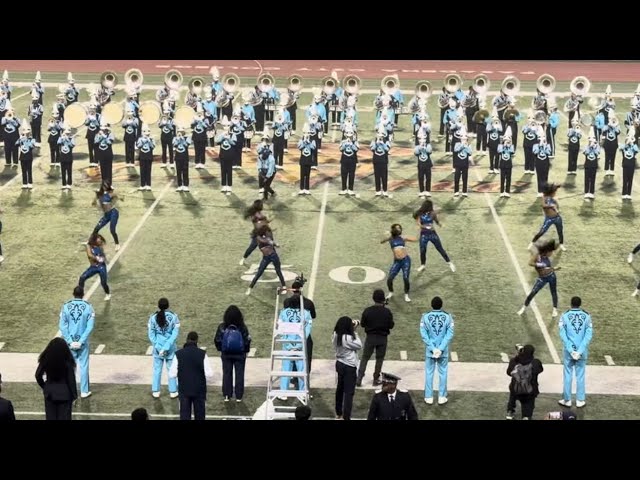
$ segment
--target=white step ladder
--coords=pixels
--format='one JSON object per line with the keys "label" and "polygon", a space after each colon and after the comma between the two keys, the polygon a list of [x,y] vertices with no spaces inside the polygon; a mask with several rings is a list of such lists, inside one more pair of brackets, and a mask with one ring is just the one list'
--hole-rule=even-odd
{"label": "white step ladder", "polygon": [[[301,322],[279,322],[280,305],[279,301],[281,289],[277,289],[276,302],[272,340],[271,358],[265,414],[267,420],[280,419],[290,419],[295,418],[296,406],[276,405],[275,402],[280,402],[282,398],[294,398],[304,405],[309,404],[309,392],[308,388],[309,382],[304,317],[305,319],[302,292],[300,292],[300,314]],[[304,389],[300,390],[296,389],[281,389],[280,381],[284,377],[296,378],[304,382]],[[303,371],[282,371],[282,361],[300,361],[303,365]],[[294,347],[289,350],[285,349],[285,344],[290,344]]]}

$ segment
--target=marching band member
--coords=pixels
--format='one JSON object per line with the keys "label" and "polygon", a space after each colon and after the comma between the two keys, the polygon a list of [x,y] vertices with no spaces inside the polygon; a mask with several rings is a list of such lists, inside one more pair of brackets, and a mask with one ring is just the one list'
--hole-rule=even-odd
{"label": "marching band member", "polygon": [[20,136],[19,129],[21,124],[19,119],[14,116],[13,108],[8,108],[5,116],[1,119],[0,123],[2,127],[3,134],[6,166],[11,165],[13,159],[13,167],[17,169],[18,163],[18,141]]}
{"label": "marching band member", "polygon": [[559,125],[560,117],[557,106],[555,102],[548,102],[548,107],[551,113],[549,114],[546,129],[547,142],[551,148],[551,153],[550,158],[554,158],[556,153],[555,136]]}
{"label": "marching band member", "polygon": [[115,206],[115,202],[119,200],[119,196],[115,194],[110,182],[103,180],[99,190],[96,193],[96,198],[93,199],[92,204],[94,206],[99,203],[103,213],[103,215],[93,230],[92,236],[98,235],[101,229],[108,224],[110,225],[110,232],[113,238],[115,245],[115,249],[117,252],[120,248],[118,235],[116,229],[119,218],[119,211]]}
{"label": "marching band member", "polygon": [[370,149],[373,153],[372,163],[373,162],[376,192],[376,196],[392,197],[387,191],[388,171],[388,156],[390,149],[390,145],[388,141],[384,141],[384,139],[387,134],[386,130],[378,130],[376,137],[376,139],[371,142]]}
{"label": "marching band member", "polygon": [[[519,114],[515,115],[511,113],[507,117],[509,118],[503,118],[504,122],[505,132],[507,127],[511,127],[512,135],[513,135],[512,140],[513,147],[517,150],[518,130],[518,123],[523,115]],[[509,109],[505,110],[505,114],[510,111],[515,109],[515,100],[510,97],[509,105]]]}
{"label": "marching band member", "polygon": [[392,114],[388,114],[387,112],[383,112],[378,120],[375,125],[375,129],[378,131],[385,131],[385,137],[382,139],[386,142],[390,142],[392,138],[394,126],[392,120]]}
{"label": "marching band member", "polygon": [[140,106],[136,99],[136,92],[131,90],[127,90],[127,98],[125,106],[125,110],[133,112],[134,117],[139,120],[139,112]]}
{"label": "marching band member", "polygon": [[523,145],[524,159],[524,174],[534,174],[535,172],[534,168],[535,164],[535,156],[533,153],[533,147],[537,142],[538,133],[539,129],[534,117],[530,115],[528,119],[528,123],[523,127],[522,132],[524,137],[522,147]]}
{"label": "marching band member", "polygon": [[142,135],[136,142],[135,146],[139,153],[140,177],[140,186],[138,190],[142,190],[151,191],[151,174],[153,159],[153,150],[155,147],[155,140],[150,136],[151,132],[149,126],[143,123],[142,130]]}
{"label": "marching band member", "polygon": [[72,104],[78,101],[79,94],[79,90],[75,86],[75,81],[72,77],[69,71],[68,80],[68,85],[64,91],[65,98],[67,106]]}
{"label": "marching band member", "polygon": [[[158,125],[161,131],[162,161],[162,168],[170,168],[174,167],[174,161],[173,140],[175,136],[175,125],[173,119],[171,118],[169,110],[164,110],[162,116]],[[169,163],[167,163],[167,150],[169,155]]]}
{"label": "marching band member", "polygon": [[194,111],[197,110],[197,106],[201,104],[201,100],[200,96],[196,93],[192,91],[188,91],[185,100],[185,104],[190,107],[194,109]]}
{"label": "marching band member", "polygon": [[265,109],[265,121],[272,122],[274,117],[275,106],[280,102],[280,94],[273,83],[267,91],[266,90],[267,95]]}
{"label": "marching band member", "polygon": [[440,118],[439,135],[441,136],[445,135],[445,131],[447,122],[445,119],[445,115],[449,107],[450,103],[450,95],[443,85],[442,92],[439,96],[438,101],[440,108]]}
{"label": "marching band member", "polygon": [[568,115],[568,128],[571,128],[574,117],[577,112],[578,121],[581,115],[580,110],[580,106],[583,102],[583,97],[575,94],[575,93],[571,92],[570,103],[575,106],[569,110]]}
{"label": "marching band member", "polygon": [[432,201],[427,199],[423,202],[421,206],[413,215],[420,229],[420,249],[421,265],[418,269],[418,273],[422,271],[426,268],[426,255],[428,243],[431,242],[442,257],[449,266],[451,271],[455,273],[456,269],[443,247],[440,239],[433,226],[434,223],[440,227],[441,225],[434,210]]}
{"label": "marching band member", "polygon": [[414,136],[414,146],[418,146],[419,140],[417,133],[422,119],[426,119],[425,113],[421,105],[420,110],[416,111],[412,116],[411,120],[413,136]]}
{"label": "marching band member", "polygon": [[232,185],[233,169],[236,155],[235,146],[238,142],[238,138],[226,116],[222,120],[223,131],[216,139],[216,144],[220,146],[219,156],[221,171],[221,192],[226,193],[231,193],[232,189]]}
{"label": "marching band member", "polygon": [[[468,135],[463,123],[463,115],[462,108],[459,108],[455,117],[455,121],[450,123],[449,130],[451,133],[451,151],[454,152],[457,144],[461,142],[463,135]],[[455,171],[454,167],[451,171]]]}
{"label": "marching band member", "polygon": [[594,120],[595,132],[597,142],[601,142],[601,138],[602,130],[606,125],[604,111],[604,101],[601,106],[597,110]]}
{"label": "marching band member", "polygon": [[281,293],[286,293],[286,285],[281,268],[281,262],[276,250],[279,245],[275,243],[272,231],[268,224],[264,224],[256,229],[256,239],[260,250],[263,255],[259,268],[246,292],[246,295],[250,295],[253,288],[266,269],[268,265],[272,263],[279,279],[282,287]]}
{"label": "marching band member", "polygon": [[205,101],[201,103],[204,110],[205,119],[206,119],[208,123],[207,135],[209,142],[210,147],[215,147],[215,126],[218,119],[217,109],[217,105],[213,99],[211,91],[207,91],[205,94]]}
{"label": "marching band member", "polygon": [[594,199],[595,183],[596,175],[598,167],[598,162],[600,151],[600,147],[596,140],[594,129],[591,127],[588,139],[588,144],[583,153],[585,156],[584,171],[585,169],[585,184],[584,199]]}
{"label": "marching band member", "polygon": [[288,92],[287,92],[289,96],[293,96],[294,100],[295,100],[293,104],[286,108],[289,115],[291,126],[291,133],[295,135],[296,125],[296,115],[298,107],[297,102],[301,93],[292,91],[288,87]]}
{"label": "marching band member", "polygon": [[259,186],[263,195],[264,201],[268,200],[270,194],[273,196],[277,195],[271,187],[272,181],[274,180],[276,171],[275,166],[275,159],[272,152],[270,142],[270,138],[267,130],[265,130],[262,136],[262,142],[258,149],[257,164],[259,180]]}
{"label": "marching band member", "polygon": [[210,71],[212,78],[212,82],[210,87],[213,99],[214,98],[223,91],[223,86],[220,80],[220,75],[219,71],[216,67],[212,67]]}
{"label": "marching band member", "polygon": [[601,136],[603,143],[603,147],[605,154],[605,164],[604,168],[605,172],[605,176],[615,176],[615,158],[618,148],[618,136],[620,133],[619,123],[616,117],[613,114],[608,117],[608,124],[602,127]]}
{"label": "marching band member", "polygon": [[[11,108],[11,101],[7,98],[7,94],[5,90],[0,90],[0,119],[4,118],[7,112],[7,110]],[[4,136],[4,130],[0,128],[0,140],[3,140]]]}
{"label": "marching band member", "polygon": [[315,143],[316,147],[312,152],[312,162],[311,169],[317,170],[318,162],[318,152],[321,151],[322,141],[324,133],[322,123],[319,116],[314,114],[309,118],[308,127],[311,140]]}
{"label": "marching band member", "polygon": [[568,168],[567,175],[576,175],[578,156],[580,149],[580,140],[582,136],[582,132],[579,124],[576,118],[573,123],[573,127],[569,129],[567,134],[568,138]]}
{"label": "marching band member", "polygon": [[48,123],[47,129],[49,133],[48,141],[50,149],[50,156],[51,166],[60,166],[58,141],[60,134],[63,129],[62,122],[59,118],[59,114],[55,107],[53,112],[52,117]]}
{"label": "marching band member", "polygon": [[332,125],[338,124],[340,123],[338,119],[341,113],[339,111],[340,105],[342,105],[344,101],[344,90],[339,84],[334,93],[328,98],[330,106],[331,114],[331,121]]}
{"label": "marching band member", "polygon": [[382,239],[381,244],[388,242],[391,247],[393,253],[394,259],[387,278],[387,285],[389,292],[386,297],[387,300],[393,297],[393,281],[399,272],[402,271],[404,284],[404,298],[406,302],[411,302],[409,295],[410,287],[410,280],[411,259],[406,250],[405,242],[417,242],[418,238],[407,236],[402,236],[402,226],[399,224],[392,224],[389,237]]}
{"label": "marching band member", "polygon": [[64,113],[66,108],[65,97],[66,99],[65,94],[62,93],[57,95],[57,100],[55,105],[54,103],[54,110],[57,110],[59,117],[60,121],[63,122],[64,120]]}
{"label": "marching band member", "polygon": [[38,94],[34,92],[32,95],[32,103],[29,105],[27,114],[30,119],[31,129],[33,133],[33,137],[35,141],[35,146],[38,147],[40,146],[41,139],[42,117],[44,112],[43,107],[39,100]]}
{"label": "marching band member", "polygon": [[276,165],[275,168],[279,170],[283,168],[283,158],[287,143],[287,135],[289,132],[289,123],[284,118],[283,112],[281,110],[276,113],[275,120],[273,127],[274,136],[273,137],[273,152]]}
{"label": "marching band member", "polygon": [[419,122],[416,126],[415,131],[415,145],[417,146],[419,143],[420,137],[425,137],[426,143],[430,143],[431,128],[431,124],[428,119],[428,118],[425,114],[421,114],[419,118]]}
{"label": "marching band member", "polygon": [[454,182],[454,197],[460,196],[459,187],[460,178],[462,177],[462,196],[467,198],[468,194],[467,192],[468,174],[469,166],[472,162],[472,150],[467,141],[467,136],[466,133],[461,136],[461,141],[457,143],[454,149],[453,161],[455,169]]}
{"label": "marching band member", "polygon": [[341,155],[340,163],[341,167],[341,174],[342,188],[338,195],[355,195],[354,188],[355,172],[358,161],[357,157],[357,153],[359,149],[359,144],[354,138],[354,130],[345,130],[345,139],[340,143],[339,148]]}
{"label": "marching band member", "polygon": [[484,98],[480,98],[478,105],[479,107],[475,112],[471,120],[474,130],[473,130],[476,135],[476,151],[482,155],[486,155],[487,149],[487,125],[489,122],[488,113],[486,110],[486,102]]}
{"label": "marching band member", "polygon": [[536,105],[535,109],[543,112],[548,115],[548,100],[547,95],[542,92],[536,87],[536,95],[533,100],[533,105]]}
{"label": "marching band member", "polygon": [[341,114],[341,128],[347,118],[351,118],[351,122],[357,129],[358,123],[358,114],[356,106],[357,97],[353,95],[348,97],[347,98],[346,103],[346,107]]}
{"label": "marching band member", "polygon": [[[167,298],[161,298],[158,302],[158,311],[150,316],[148,322],[148,336],[153,348],[152,396],[155,398],[160,398],[162,367],[165,366],[168,372],[174,359],[177,348],[177,340],[180,328],[180,321],[178,315],[169,310],[169,302]],[[168,387],[171,399],[179,396],[178,392],[177,377],[172,377],[168,374]]]}
{"label": "marching band member", "polygon": [[512,144],[510,127],[509,126],[503,137],[502,142],[498,147],[498,151],[500,166],[500,197],[510,198],[510,192],[512,169],[512,160],[515,155],[515,148]]}
{"label": "marching band member", "polygon": [[637,131],[637,127],[640,122],[640,102],[638,102],[630,112],[628,112],[624,123],[627,128],[627,133],[633,126]]}
{"label": "marching band member", "polygon": [[106,259],[104,252],[105,239],[99,233],[93,233],[90,238],[86,246],[86,252],[91,266],[80,276],[78,284],[83,290],[86,280],[97,274],[100,276],[101,285],[106,295],[104,300],[108,302],[111,298],[110,289],[108,283]]}
{"label": "marching band member", "polygon": [[493,100],[492,105],[496,111],[499,119],[502,124],[503,130],[506,130],[506,127],[504,119],[504,114],[508,106],[511,99],[502,89],[499,93]]}
{"label": "marching band member", "polygon": [[[233,145],[232,150],[234,154],[233,169],[242,169],[242,157],[244,141],[244,131],[245,129],[244,124],[241,120],[241,112],[238,107],[233,113],[230,126],[230,134],[235,135],[236,141]],[[232,186],[229,182],[228,187]]]}
{"label": "marching band member", "polygon": [[443,120],[445,127],[445,152],[453,152],[453,147],[451,144],[452,139],[451,137],[453,133],[451,129],[456,123],[456,121],[458,114],[456,107],[457,103],[453,98],[449,100],[449,108],[445,111],[444,115]]}
{"label": "marching band member", "polygon": [[[281,123],[286,127],[284,131],[284,145],[283,152],[284,154],[288,153],[288,140],[291,135],[291,127],[292,123],[291,120],[291,116],[288,110],[284,107],[285,103],[281,103],[281,106],[277,109],[276,114],[276,119],[281,117]],[[286,103],[286,98],[281,101]]]}
{"label": "marching band member", "polygon": [[[636,167],[636,156],[640,150],[636,144],[634,132],[630,132],[625,139],[625,144],[619,148],[622,152],[622,167],[623,173],[622,200],[626,199],[631,200],[631,198],[633,179]],[[633,259],[632,254],[629,258]],[[635,249],[633,253],[637,253]]]}
{"label": "marching band member", "polygon": [[189,146],[192,142],[190,138],[186,137],[186,132],[184,127],[178,125],[176,137],[171,141],[175,152],[175,162],[178,187],[176,189],[177,192],[189,192]]}
{"label": "marching band member", "polygon": [[559,240],[559,246],[562,251],[567,251],[564,246],[563,225],[563,220],[559,213],[559,204],[555,197],[560,186],[552,183],[544,185],[543,190],[542,205],[544,216],[543,224],[538,233],[533,238],[527,249],[530,250],[534,245],[547,231],[552,225],[555,225]]}
{"label": "marching band member", "polygon": [[265,102],[268,96],[267,94],[260,89],[258,85],[255,85],[252,93],[251,94],[254,100],[254,106],[255,127],[256,131],[264,131],[265,115]]}
{"label": "marching band member", "polygon": [[538,137],[538,143],[534,144],[532,150],[535,160],[535,169],[537,180],[537,184],[538,192],[537,197],[543,197],[544,184],[547,184],[550,165],[549,156],[551,152],[550,146],[546,142],[546,137],[543,133],[539,132]]}
{"label": "marching band member", "polygon": [[[486,128],[487,134],[487,144],[489,151],[489,162],[490,166],[489,173],[497,173],[499,169],[499,155],[497,150],[500,143],[500,137],[503,131],[502,124],[500,120],[496,109],[494,107],[492,117]],[[525,167],[525,173],[527,173],[526,166]]]}
{"label": "marching band member", "polygon": [[72,136],[71,130],[67,127],[65,127],[62,134],[58,137],[58,145],[61,168],[62,186],[62,190],[71,190],[73,184],[72,179],[73,151],[75,144],[74,136]]}
{"label": "marching band member", "polygon": [[125,163],[128,165],[134,165],[134,157],[135,145],[137,137],[137,131],[140,125],[138,118],[135,117],[135,112],[131,109],[127,110],[126,117],[121,125],[124,130],[125,156]]}
{"label": "marching band member", "polygon": [[[245,140],[243,147],[243,152],[250,152],[251,148],[251,139],[253,135],[256,131],[254,130],[255,126],[255,112],[253,106],[249,102],[250,100],[248,95],[246,96],[243,95],[244,99],[244,103],[241,109],[241,120],[245,125],[245,130],[244,134]],[[249,135],[246,134],[250,131]]]}
{"label": "marching band member", "polygon": [[207,131],[209,126],[208,121],[204,116],[204,112],[201,105],[197,103],[196,110],[196,115],[190,126],[192,130],[192,137],[191,137],[194,147],[195,169],[201,169],[205,168],[206,150],[208,140],[207,135]]}
{"label": "marching band member", "polygon": [[39,70],[36,74],[32,88],[32,95],[34,92],[38,96],[37,100],[39,105],[43,105],[44,89],[41,82],[41,76]]}
{"label": "marching band member", "polygon": [[102,118],[100,129],[94,139],[96,146],[96,156],[95,158],[99,163],[102,182],[110,185],[112,184],[113,152],[112,146],[115,140],[115,138],[108,123],[104,122]]}
{"label": "marching band member", "polygon": [[399,117],[399,113],[404,103],[404,98],[400,88],[396,88],[392,94],[393,102],[394,114],[395,112],[393,125],[396,127],[398,126]]}
{"label": "marching band member", "polygon": [[33,150],[35,147],[35,142],[31,135],[31,130],[25,119],[23,121],[19,139],[16,142],[16,146],[19,150],[20,162],[21,167],[23,184],[22,189],[32,189],[33,179],[32,164],[33,166]]}
{"label": "marching band member", "polygon": [[5,70],[3,74],[2,81],[0,85],[0,90],[4,91],[6,95],[6,97],[9,101],[11,98],[11,93],[13,89],[14,88],[9,85],[9,79],[7,70]]}
{"label": "marching band member", "polygon": [[97,112],[97,106],[94,102],[89,105],[89,111],[84,124],[87,128],[85,138],[87,138],[89,158],[89,166],[96,166],[98,165],[95,159],[95,154],[96,148],[95,137],[100,127],[100,116]]}
{"label": "marching band member", "polygon": [[176,110],[176,104],[178,95],[176,92],[172,91],[168,99],[164,101],[162,105],[163,111],[168,110],[170,118],[174,118]]}
{"label": "marching band member", "polygon": [[298,148],[301,152],[299,161],[300,169],[300,189],[297,195],[310,195],[310,173],[313,161],[314,153],[316,149],[316,142],[312,139],[310,127],[308,123],[305,123],[303,127],[303,136],[298,143]]}
{"label": "marching band member", "polygon": [[551,240],[541,245],[537,248],[537,254],[531,257],[529,265],[535,268],[538,274],[538,277],[531,291],[526,298],[524,304],[516,314],[523,315],[526,309],[537,293],[547,284],[549,284],[551,292],[553,307],[552,316],[556,318],[558,314],[557,309],[558,304],[557,285],[557,280],[555,271],[560,270],[560,267],[552,267],[550,258],[557,248],[555,240]]}
{"label": "marching band member", "polygon": [[414,148],[414,154],[417,158],[418,173],[419,197],[430,197],[431,181],[431,170],[433,166],[433,162],[431,157],[433,150],[426,135],[422,134],[418,139],[419,144]]}
{"label": "marching band member", "polygon": [[473,120],[475,113],[479,111],[480,107],[478,105],[478,97],[473,85],[470,85],[467,93],[464,98],[464,104],[469,106],[465,106],[465,113],[467,120],[467,126],[469,134],[476,135],[476,124]]}
{"label": "marching band member", "polygon": [[171,90],[166,84],[156,91],[156,100],[161,104],[166,100],[168,99],[171,93]]}
{"label": "marching band member", "polygon": [[[326,109],[324,105],[321,101],[322,97],[319,93],[316,93],[313,99],[313,103],[307,108],[306,113],[306,121],[309,122],[311,117],[314,113],[317,117],[319,122],[323,124],[327,124],[327,114]],[[321,144],[319,144],[316,153],[321,153]],[[321,134],[318,138],[321,139]]]}

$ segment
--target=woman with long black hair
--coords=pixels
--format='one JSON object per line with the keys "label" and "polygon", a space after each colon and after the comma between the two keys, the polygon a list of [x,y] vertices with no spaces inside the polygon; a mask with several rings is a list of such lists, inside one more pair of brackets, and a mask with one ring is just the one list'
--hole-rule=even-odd
{"label": "woman with long black hair", "polygon": [[251,235],[251,241],[239,263],[240,265],[244,265],[246,260],[257,247],[258,243],[256,237],[256,230],[263,225],[268,225],[269,221],[263,212],[264,205],[262,200],[255,200],[251,206],[245,211],[244,218],[249,219],[250,218],[253,224],[253,229]]}
{"label": "woman with long black hair", "polygon": [[43,391],[45,403],[45,420],[71,420],[73,403],[78,397],[75,375],[75,361],[67,343],[62,337],[57,337],[51,340],[38,359],[38,365],[35,375],[36,381]]}
{"label": "woman with long black hair", "polygon": [[336,363],[335,367],[338,376],[335,399],[336,403],[335,407],[336,419],[350,420],[354,394],[356,389],[358,358],[357,351],[362,349],[362,342],[354,329],[359,325],[359,321],[353,321],[350,317],[342,316],[336,323],[332,337],[332,343],[336,352]]}
{"label": "woman with long black hair", "polygon": [[434,223],[440,226],[436,213],[433,208],[433,202],[430,200],[425,200],[417,211],[412,215],[420,227],[420,247],[421,265],[418,269],[418,273],[426,268],[426,251],[428,243],[432,242],[437,250],[449,266],[452,272],[456,271],[455,265],[451,261],[443,247],[439,237],[433,226]]}
{"label": "woman with long black hair", "polygon": [[255,233],[258,246],[263,255],[263,257],[258,269],[249,287],[246,292],[246,295],[250,295],[253,288],[269,264],[273,264],[276,273],[281,283],[282,290],[281,291],[282,295],[286,293],[286,283],[281,268],[281,262],[275,248],[280,246],[274,242],[273,233],[268,224],[265,224],[256,229]]}
{"label": "woman with long black hair", "polygon": [[[244,394],[244,376],[246,356],[250,349],[251,339],[249,332],[244,321],[243,314],[237,306],[231,305],[226,310],[223,317],[223,321],[218,327],[215,335],[214,342],[217,350],[221,352],[222,369],[223,373],[222,390],[224,401],[228,402],[235,392],[236,402],[241,402]],[[235,389],[233,378],[235,370]]]}
{"label": "woman with long black hair", "polygon": [[557,308],[558,304],[557,285],[557,280],[555,272],[561,267],[552,267],[550,258],[558,247],[554,239],[541,245],[537,249],[537,254],[531,257],[529,265],[535,268],[538,274],[538,277],[534,285],[532,290],[526,298],[524,304],[518,312],[518,315],[522,315],[536,294],[547,284],[549,284],[551,292],[553,307],[552,317],[558,316]]}
{"label": "woman with long black hair", "polygon": [[[169,310],[169,301],[165,298],[161,298],[158,302],[158,311],[150,316],[148,323],[148,336],[153,348],[152,352],[154,361],[153,366],[152,389],[152,395],[155,399],[160,397],[160,389],[162,369],[164,364],[168,372],[176,352],[177,348],[177,339],[179,334],[180,322],[177,314]],[[177,379],[169,376],[168,385],[171,398],[176,398],[178,394]]]}

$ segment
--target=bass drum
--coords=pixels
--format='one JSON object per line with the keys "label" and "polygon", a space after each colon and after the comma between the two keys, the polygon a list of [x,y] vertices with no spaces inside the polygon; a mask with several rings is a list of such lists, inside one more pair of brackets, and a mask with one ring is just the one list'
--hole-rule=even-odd
{"label": "bass drum", "polygon": [[248,127],[244,132],[244,138],[248,140],[253,138],[255,132],[253,127]]}
{"label": "bass drum", "polygon": [[179,127],[186,128],[184,129],[190,128],[193,121],[195,119],[196,113],[194,109],[185,105],[178,108],[175,113],[174,118],[175,124]]}
{"label": "bass drum", "polygon": [[151,101],[143,101],[140,106],[140,112],[139,116],[143,123],[149,125],[153,125],[157,123],[160,119],[162,114],[161,107],[157,102]]}
{"label": "bass drum", "polygon": [[120,123],[124,116],[124,112],[123,105],[118,103],[108,103],[102,108],[101,119],[113,126]]}
{"label": "bass drum", "polygon": [[87,117],[88,113],[87,108],[83,105],[79,103],[73,103],[65,109],[64,114],[65,123],[71,128],[77,129],[83,125]]}

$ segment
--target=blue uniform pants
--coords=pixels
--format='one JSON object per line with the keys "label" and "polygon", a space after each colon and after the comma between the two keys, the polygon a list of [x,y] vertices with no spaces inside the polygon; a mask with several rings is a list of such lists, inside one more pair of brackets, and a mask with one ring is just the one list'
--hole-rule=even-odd
{"label": "blue uniform pants", "polygon": [[85,281],[90,278],[97,274],[100,276],[101,285],[105,293],[109,295],[110,291],[107,281],[107,270],[105,264],[100,264],[91,266],[80,276],[78,284],[80,287],[84,288]]}
{"label": "blue uniform pants", "polygon": [[119,211],[115,208],[113,208],[109,211],[104,213],[103,217],[99,221],[94,230],[94,234],[99,232],[105,225],[110,224],[110,231],[116,245],[120,243],[118,237],[116,230],[117,223],[119,218]]}
{"label": "blue uniform pants", "polygon": [[80,381],[81,393],[85,394],[90,391],[89,374],[89,363],[90,347],[88,343],[85,343],[81,349],[76,350],[72,349],[71,352],[76,362],[80,375]]}
{"label": "blue uniform pants", "polygon": [[544,235],[552,225],[555,225],[557,230],[560,244],[563,244],[564,237],[563,236],[563,224],[562,217],[559,215],[555,217],[546,217],[540,230],[533,238],[532,243],[536,242],[540,238]]}
{"label": "blue uniform pants", "polygon": [[438,235],[435,233],[431,233],[429,234],[421,234],[420,239],[420,248],[421,264],[426,266],[426,256],[427,246],[429,242],[432,242],[437,251],[438,251],[446,262],[450,262],[450,259],[447,254],[442,245]]}
{"label": "blue uniform pants", "polygon": [[564,366],[563,373],[563,398],[566,402],[571,400],[571,389],[574,369],[575,369],[576,383],[576,399],[579,401],[585,401],[586,397],[585,390],[585,381],[586,359],[582,358],[577,361],[573,359],[568,351],[564,349],[563,356],[563,362]]}
{"label": "blue uniform pants", "polygon": [[555,273],[550,274],[545,277],[538,277],[534,285],[532,290],[527,297],[525,301],[525,306],[528,306],[537,293],[548,283],[550,287],[553,305],[554,308],[557,308],[558,304],[556,277]]}
{"label": "blue uniform pants", "polygon": [[442,352],[441,357],[437,359],[427,356],[425,362],[425,372],[426,376],[425,381],[425,398],[433,398],[433,383],[436,366],[437,363],[439,382],[439,397],[447,397],[448,354],[446,350]]}
{"label": "blue uniform pants", "polygon": [[[305,366],[303,360],[282,360],[282,371],[293,371],[293,364],[295,363],[296,367],[296,371],[300,372],[304,372]],[[289,390],[290,377],[281,377],[281,390]],[[304,390],[305,384],[303,377],[298,377],[298,390]]]}
{"label": "blue uniform pants", "polygon": [[409,280],[411,264],[411,260],[409,256],[407,256],[403,259],[399,260],[395,260],[391,267],[388,275],[387,284],[389,291],[393,293],[393,280],[401,270],[403,274],[404,288],[405,293],[408,294],[410,290],[410,284]]}
{"label": "blue uniform pants", "polygon": [[[172,356],[171,358],[165,357],[153,356],[153,363],[152,392],[159,392],[160,390],[162,370],[163,365],[165,366],[168,374],[168,372],[174,357]],[[169,388],[169,392],[173,393],[177,392],[177,378],[173,378],[169,377],[168,382]]]}

